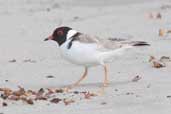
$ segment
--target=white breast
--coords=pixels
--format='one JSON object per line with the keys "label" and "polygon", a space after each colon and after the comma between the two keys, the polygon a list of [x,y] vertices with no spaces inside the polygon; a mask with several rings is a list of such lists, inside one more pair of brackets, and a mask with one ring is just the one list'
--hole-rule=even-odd
{"label": "white breast", "polygon": [[64,58],[72,63],[80,65],[88,66],[101,64],[100,56],[99,58],[100,53],[101,52],[97,51],[97,44],[92,43],[92,44],[85,43],[81,43],[77,41],[74,41],[72,44],[71,48],[69,49],[68,50],[67,46],[69,42],[70,41],[66,41],[65,43],[60,46],[60,50],[62,55]]}

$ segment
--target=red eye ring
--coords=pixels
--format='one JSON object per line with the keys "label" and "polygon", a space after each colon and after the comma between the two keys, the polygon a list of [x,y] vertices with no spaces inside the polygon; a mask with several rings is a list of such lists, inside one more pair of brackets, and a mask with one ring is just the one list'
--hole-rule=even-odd
{"label": "red eye ring", "polygon": [[62,30],[61,30],[56,33],[61,36],[64,34]]}

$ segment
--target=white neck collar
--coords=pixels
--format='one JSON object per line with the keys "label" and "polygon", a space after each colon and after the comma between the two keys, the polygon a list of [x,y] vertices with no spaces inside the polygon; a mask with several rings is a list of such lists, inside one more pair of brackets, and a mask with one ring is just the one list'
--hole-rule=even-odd
{"label": "white neck collar", "polygon": [[67,40],[79,32],[75,31],[77,30],[69,30],[67,34]]}

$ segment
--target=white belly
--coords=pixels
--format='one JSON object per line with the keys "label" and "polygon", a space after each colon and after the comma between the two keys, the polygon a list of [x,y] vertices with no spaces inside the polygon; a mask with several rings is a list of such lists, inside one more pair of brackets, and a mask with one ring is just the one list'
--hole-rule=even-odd
{"label": "white belly", "polygon": [[97,65],[101,64],[100,55],[99,57],[100,53],[100,52],[95,49],[97,49],[97,45],[95,44],[86,44],[75,41],[72,44],[71,48],[69,49],[67,48],[68,42],[67,42],[60,46],[61,55],[67,60],[71,62],[72,63],[80,65],[88,66]]}

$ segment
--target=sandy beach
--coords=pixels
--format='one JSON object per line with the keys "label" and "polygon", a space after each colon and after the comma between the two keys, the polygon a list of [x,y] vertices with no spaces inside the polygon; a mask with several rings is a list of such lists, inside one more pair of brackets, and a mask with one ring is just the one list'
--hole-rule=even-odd
{"label": "sandy beach", "polygon": [[[98,36],[102,38],[122,38],[148,42],[152,46],[136,48],[127,51],[124,55],[114,58],[113,62],[108,63],[110,84],[105,90],[105,94],[101,96],[94,96],[89,99],[84,99],[85,95],[79,94],[68,93],[62,94],[54,94],[57,96],[55,97],[75,99],[73,103],[66,105],[62,102],[56,103],[51,103],[47,101],[35,101],[33,105],[30,105],[21,101],[15,101],[0,99],[0,114],[27,114],[31,113],[36,114],[58,114],[87,114],[85,113],[97,114],[171,114],[171,59],[164,62],[165,67],[159,68],[153,67],[153,63],[149,62],[150,56],[154,56],[158,61],[162,56],[171,57],[171,29],[171,2],[167,0],[107,0],[38,0],[1,0],[0,3],[0,56],[0,88],[10,88],[16,90],[20,86],[26,89],[37,90],[41,88],[60,88],[71,84],[79,79],[84,70],[84,68],[70,63],[61,58],[56,43],[51,41],[47,42],[42,41],[55,29],[60,26],[69,26],[81,32]],[[87,77],[80,86],[73,89],[72,91],[77,91],[81,92],[86,91],[97,91],[100,87],[104,78],[103,68],[99,66],[90,69]],[[137,76],[141,78],[133,82],[132,79]],[[8,106],[1,106],[2,102],[6,102]],[[160,29],[163,30],[162,35],[158,34]],[[46,77],[48,76],[53,76],[50,78]]]}

